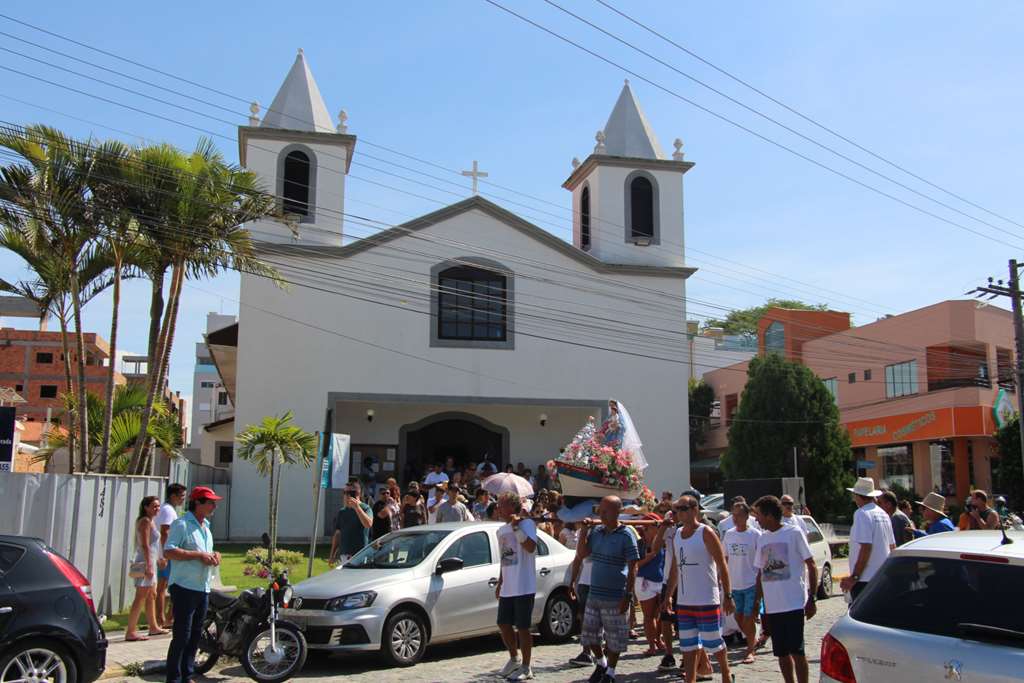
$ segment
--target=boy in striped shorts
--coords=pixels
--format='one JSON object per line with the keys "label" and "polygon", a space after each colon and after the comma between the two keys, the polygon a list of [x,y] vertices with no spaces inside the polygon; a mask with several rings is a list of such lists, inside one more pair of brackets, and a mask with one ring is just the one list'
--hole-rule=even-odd
{"label": "boy in striped shorts", "polygon": [[[697,654],[702,647],[718,661],[723,682],[731,681],[730,668],[721,630],[721,616],[723,607],[726,614],[732,614],[735,608],[732,597],[729,573],[722,546],[716,532],[700,522],[699,504],[693,496],[683,495],[674,506],[676,520],[683,522],[674,537],[672,569],[668,577],[668,595],[677,589],[676,612],[680,644],[683,655],[687,683],[694,683],[697,679]],[[720,597],[719,583],[724,591],[724,601]]]}

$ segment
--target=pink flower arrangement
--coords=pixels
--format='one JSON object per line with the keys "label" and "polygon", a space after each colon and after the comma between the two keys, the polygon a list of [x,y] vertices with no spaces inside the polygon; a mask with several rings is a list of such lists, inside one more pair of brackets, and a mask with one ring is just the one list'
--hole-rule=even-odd
{"label": "pink flower arrangement", "polygon": [[559,461],[595,471],[601,475],[601,483],[626,490],[636,488],[641,482],[640,471],[633,465],[630,453],[616,448],[604,441],[606,428],[597,428],[592,416],[565,450]]}

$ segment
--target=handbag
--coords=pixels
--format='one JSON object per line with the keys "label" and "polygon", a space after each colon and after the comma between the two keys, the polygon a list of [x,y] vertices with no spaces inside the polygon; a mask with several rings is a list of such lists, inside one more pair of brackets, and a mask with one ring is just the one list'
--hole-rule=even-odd
{"label": "handbag", "polygon": [[129,569],[128,574],[131,579],[139,579],[144,578],[147,568],[147,562],[143,559],[138,561],[132,561],[129,565]]}

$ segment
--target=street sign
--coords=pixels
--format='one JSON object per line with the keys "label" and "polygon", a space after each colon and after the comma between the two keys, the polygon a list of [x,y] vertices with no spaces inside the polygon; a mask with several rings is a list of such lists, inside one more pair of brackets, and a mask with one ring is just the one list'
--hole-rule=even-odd
{"label": "street sign", "polygon": [[13,472],[14,443],[15,427],[15,408],[10,406],[0,407],[0,472]]}
{"label": "street sign", "polygon": [[875,468],[876,464],[874,461],[862,460],[858,460],[856,464],[857,469],[861,469],[866,470]]}

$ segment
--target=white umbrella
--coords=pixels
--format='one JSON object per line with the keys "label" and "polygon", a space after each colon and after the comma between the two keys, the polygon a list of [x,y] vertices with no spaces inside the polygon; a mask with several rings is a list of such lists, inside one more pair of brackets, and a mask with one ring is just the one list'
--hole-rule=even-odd
{"label": "white umbrella", "polygon": [[532,486],[529,481],[522,477],[513,473],[497,473],[487,478],[482,484],[482,488],[497,496],[503,493],[510,492],[516,493],[521,498],[525,498],[533,495],[534,491]]}

